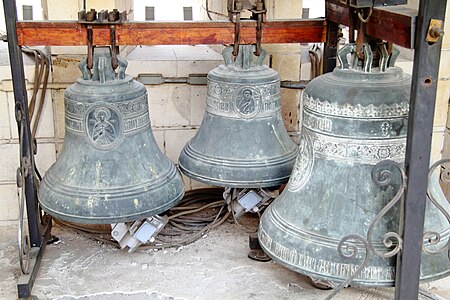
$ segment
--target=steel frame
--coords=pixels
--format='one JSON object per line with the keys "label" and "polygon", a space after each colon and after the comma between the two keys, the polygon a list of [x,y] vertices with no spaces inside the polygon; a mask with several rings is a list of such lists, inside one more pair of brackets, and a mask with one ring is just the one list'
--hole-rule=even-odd
{"label": "steel frame", "polygon": [[[410,41],[414,41],[415,53],[409,127],[406,158],[405,162],[408,186],[405,202],[404,236],[404,246],[398,260],[395,298],[399,300],[418,299],[418,293],[422,236],[426,197],[427,176],[429,163],[436,91],[442,39],[432,44],[426,42],[426,36],[429,31],[428,27],[431,19],[444,20],[446,0],[421,0],[415,33],[409,26],[403,28],[400,38],[406,46]],[[19,279],[18,285],[19,297],[29,297],[51,228],[51,220],[47,219],[45,225],[41,224],[35,186],[33,149],[29,125],[28,106],[22,57],[19,45],[53,44],[48,41],[32,42],[32,37],[23,35],[24,28],[33,32],[45,33],[47,28],[44,22],[17,22],[16,0],[3,0],[7,29],[10,59],[17,116],[18,127],[25,123],[21,156],[30,160],[29,172],[25,179],[25,189],[31,247],[31,261],[32,271]],[[322,30],[322,34],[314,38],[308,38],[308,42],[320,42],[326,39],[324,71],[331,71],[335,64],[333,58],[336,53],[337,25],[344,23],[342,15],[327,16],[329,22],[326,33]],[[169,25],[178,33],[183,35],[178,39],[166,39],[164,44],[195,44],[193,41],[202,40],[202,36],[198,36],[198,23],[192,22],[186,31],[186,23]],[[151,29],[149,25],[129,24],[131,30],[123,31],[118,45],[137,43],[129,35],[139,28]],[[226,23],[217,25],[226,27],[225,36],[209,39],[209,43],[224,43],[232,38],[233,25]],[[77,40],[70,42],[59,42],[65,45],[86,45],[86,35],[79,33]],[[380,33],[376,27],[370,29],[374,35],[385,35],[386,40],[392,39],[396,29]],[[287,33],[284,42],[291,43],[302,41],[300,37]],[[248,24],[247,42],[253,42],[254,24]],[[264,40],[263,34],[263,43],[281,43],[280,38],[274,37]],[[327,0],[327,5],[341,9],[337,0]],[[389,12],[380,10],[376,15],[382,21]],[[84,30],[73,23],[66,23],[70,30]],[[155,27],[151,34],[162,35],[163,31]],[[45,23],[55,27],[64,26],[60,23]],[[285,21],[287,25],[294,26],[289,21]],[[298,34],[300,30],[290,29]],[[102,28],[97,31],[101,34],[101,30],[110,30]],[[41,35],[34,35],[37,39]],[[212,25],[205,23],[207,27]]]}

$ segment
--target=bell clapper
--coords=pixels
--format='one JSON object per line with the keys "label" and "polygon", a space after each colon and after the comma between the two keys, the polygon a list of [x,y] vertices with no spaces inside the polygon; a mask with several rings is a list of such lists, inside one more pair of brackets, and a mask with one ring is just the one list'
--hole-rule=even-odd
{"label": "bell clapper", "polygon": [[145,244],[149,242],[153,242],[158,234],[169,221],[167,217],[163,216],[157,215],[150,217],[143,220],[139,220],[132,222],[111,224],[112,229],[111,234],[112,238],[117,241],[122,249],[129,248],[128,252],[134,252],[141,244]]}

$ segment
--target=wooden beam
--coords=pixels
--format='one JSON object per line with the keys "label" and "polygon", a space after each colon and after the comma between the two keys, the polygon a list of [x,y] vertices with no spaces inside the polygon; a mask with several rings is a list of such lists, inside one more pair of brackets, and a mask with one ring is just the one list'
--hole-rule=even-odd
{"label": "wooden beam", "polygon": [[[390,42],[406,48],[414,49],[414,35],[417,15],[417,11],[408,8],[391,6],[393,7],[374,8],[368,23],[366,25],[366,32],[367,34],[376,38]],[[342,25],[349,26],[356,16],[355,13],[355,8],[350,7],[341,3],[340,0],[327,0],[326,3],[327,16],[328,20]]]}
{"label": "wooden beam", "polygon": [[[121,46],[130,45],[172,45],[183,44],[187,45],[206,44],[232,44],[234,40],[234,24],[228,21],[205,21],[203,22],[129,22],[115,25],[116,37],[116,44]],[[71,21],[60,22],[50,21],[37,22],[33,21],[22,21],[17,23],[18,45],[23,46],[76,46],[87,45],[87,25]],[[315,20],[284,20],[270,21],[263,23],[262,42],[267,44],[280,43],[291,43],[324,42],[326,37],[326,23],[324,19]],[[93,23],[93,45],[110,45],[110,30],[108,25]],[[256,43],[256,21],[244,20],[241,24],[241,43]]]}

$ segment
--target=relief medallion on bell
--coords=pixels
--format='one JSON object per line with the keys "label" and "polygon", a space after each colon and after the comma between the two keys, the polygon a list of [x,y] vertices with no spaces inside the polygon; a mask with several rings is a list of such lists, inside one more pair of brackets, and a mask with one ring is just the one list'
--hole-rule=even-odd
{"label": "relief medallion on bell", "polygon": [[123,119],[119,111],[110,105],[103,103],[91,107],[86,113],[85,118],[85,122],[86,134],[90,143],[97,149],[106,150],[112,149],[120,143],[123,137]]}

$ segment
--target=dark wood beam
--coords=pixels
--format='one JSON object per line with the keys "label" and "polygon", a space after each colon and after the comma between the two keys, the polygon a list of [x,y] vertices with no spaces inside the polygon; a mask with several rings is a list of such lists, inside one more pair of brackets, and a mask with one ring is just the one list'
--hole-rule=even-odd
{"label": "dark wood beam", "polygon": [[[379,39],[387,41],[406,48],[414,49],[414,35],[416,28],[417,11],[409,8],[391,6],[393,7],[374,8],[368,23],[366,25],[366,33],[369,35]],[[349,26],[356,16],[355,13],[355,8],[350,7],[340,3],[340,0],[328,0],[326,3],[326,14],[329,21],[344,25]]]}
{"label": "dark wood beam", "polygon": [[[204,21],[202,22],[129,22],[115,25],[116,37],[116,44],[121,46],[130,45],[170,45],[183,44],[187,45],[206,44],[232,44],[234,40],[234,24],[228,21]],[[18,45],[23,46],[76,46],[87,45],[87,25],[69,21],[62,22],[48,21],[39,22],[33,21],[22,21],[17,23]],[[270,21],[263,23],[262,42],[267,44],[280,43],[291,43],[324,42],[326,37],[326,23],[324,19],[315,20],[284,20]],[[93,45],[110,45],[110,32],[109,25],[101,25],[93,24]],[[241,43],[256,43],[256,21],[245,20],[241,24]]]}

